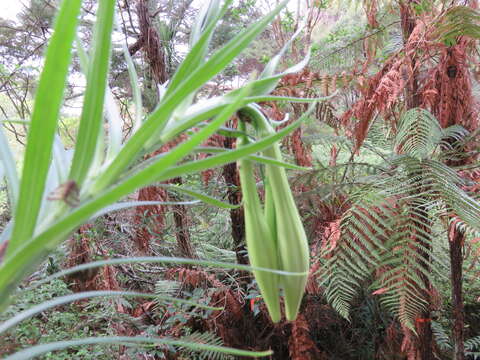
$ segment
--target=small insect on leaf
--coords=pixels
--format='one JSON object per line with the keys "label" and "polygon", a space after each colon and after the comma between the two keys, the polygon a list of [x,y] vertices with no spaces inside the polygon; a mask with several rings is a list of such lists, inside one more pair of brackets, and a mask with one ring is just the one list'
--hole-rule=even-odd
{"label": "small insect on leaf", "polygon": [[0,264],[2,261],[7,248],[8,244],[9,241],[7,240],[1,243],[0,244]]}
{"label": "small insect on leaf", "polygon": [[79,189],[77,184],[74,180],[70,180],[57,187],[47,198],[47,200],[59,200],[63,201],[68,205],[73,207],[78,205],[79,201]]}

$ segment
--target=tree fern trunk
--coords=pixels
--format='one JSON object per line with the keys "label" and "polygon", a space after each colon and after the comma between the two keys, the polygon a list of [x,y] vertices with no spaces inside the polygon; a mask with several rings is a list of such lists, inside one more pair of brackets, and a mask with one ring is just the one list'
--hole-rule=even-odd
{"label": "tree fern trunk", "polygon": [[[171,208],[173,211],[174,220],[176,229],[175,230],[175,237],[176,235],[178,249],[181,255],[182,256],[188,258],[197,258],[191,243],[189,230],[187,208],[183,205],[173,205]],[[182,185],[182,178],[174,178],[169,182],[178,185]],[[175,201],[179,201],[180,199],[170,197]]]}
{"label": "tree fern trunk", "polygon": [[[420,105],[420,97],[418,77],[418,69],[417,69],[415,56],[412,56],[411,60],[411,64],[413,71],[412,78],[410,84],[406,88],[406,98],[407,110],[421,106]],[[406,1],[408,2],[402,1],[400,3],[400,12],[402,29],[404,45],[407,42],[414,29],[416,24],[414,15],[410,6],[410,4],[415,2],[411,0]]]}
{"label": "tree fern trunk", "polygon": [[462,231],[455,229],[449,239],[451,271],[452,294],[453,316],[454,323],[453,326],[454,354],[454,360],[465,360],[464,335],[464,309],[462,289],[462,265],[463,261],[462,250],[464,238]]}
{"label": "tree fern trunk", "polygon": [[[478,126],[478,118],[474,107],[475,101],[472,94],[471,76],[467,64],[471,40],[466,37],[460,37],[454,46],[445,49],[439,62],[438,71],[437,91],[444,95],[445,100],[440,102],[433,112],[444,128],[454,125],[461,125],[470,132],[477,130]],[[464,307],[462,289],[462,267],[463,263],[462,250],[464,239],[464,232],[454,228],[449,231],[449,242],[451,275],[453,318],[454,359],[459,360],[465,359],[464,348]],[[455,167],[467,165],[476,161],[476,157],[472,156],[458,160],[453,159],[446,162],[448,166]],[[452,75],[448,70],[452,68],[457,69]],[[465,147],[462,152],[467,153],[469,147]],[[450,143],[454,145],[455,141],[451,138]]]}
{"label": "tree fern trunk", "polygon": [[[230,211],[232,237],[234,242],[237,260],[241,264],[248,264],[247,257],[244,255],[246,250],[244,244],[245,235],[244,214],[243,208],[239,207]],[[228,164],[223,167],[223,175],[227,188],[227,195],[228,199],[231,204],[240,205],[242,200],[242,196],[240,190],[240,185],[239,176],[236,163]],[[228,149],[233,149],[235,140],[232,138],[224,138],[224,147]]]}

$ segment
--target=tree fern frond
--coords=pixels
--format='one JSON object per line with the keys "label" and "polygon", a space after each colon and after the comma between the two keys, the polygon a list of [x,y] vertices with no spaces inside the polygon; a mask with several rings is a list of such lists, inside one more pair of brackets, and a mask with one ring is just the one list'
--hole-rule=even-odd
{"label": "tree fern frond", "polygon": [[465,139],[469,133],[463,126],[459,125],[454,125],[449,127],[442,130],[443,132],[443,136],[442,143],[446,142],[447,147],[448,145],[449,147],[451,142],[447,141],[452,139],[458,142],[459,142]]}
{"label": "tree fern frond", "polygon": [[360,281],[352,280],[352,273],[356,274],[349,269],[345,269],[340,266],[334,267],[322,283],[322,284],[326,285],[325,293],[326,299],[339,314],[346,319],[349,319],[350,305],[352,300],[358,292],[358,285]]}
{"label": "tree fern frond", "polygon": [[[330,253],[331,257],[325,266],[327,270],[325,277],[327,299],[344,317],[348,312],[348,304],[365,281],[375,274],[376,279],[371,287],[380,297],[381,303],[400,319],[403,325],[413,328],[415,320],[426,307],[425,295],[427,287],[424,280],[432,281],[432,274],[442,273],[443,262],[434,260],[435,256],[431,248],[432,232],[427,230],[431,227],[431,219],[439,210],[438,201],[435,197],[436,192],[424,184],[429,184],[422,175],[409,177],[403,167],[398,167],[393,176],[384,177],[384,174],[372,178],[373,183],[360,189],[351,199],[354,203],[344,216],[341,223],[341,236],[337,245]],[[355,276],[346,277],[345,272],[355,273]],[[342,287],[348,278],[348,289]],[[334,271],[338,267],[342,268],[342,272]],[[418,164],[418,160],[414,159],[411,163]]]}
{"label": "tree fern frond", "polygon": [[379,266],[383,253],[387,250],[384,245],[388,238],[388,233],[391,228],[389,221],[395,218],[396,212],[394,208],[374,186],[369,189],[363,188],[351,198],[356,200],[353,206],[347,211],[342,220],[340,228],[341,233],[340,242],[328,253],[330,257],[325,265],[324,279],[322,283],[326,286],[325,292],[327,300],[343,317],[348,318],[350,303],[365,281],[372,275],[373,270]]}
{"label": "tree fern frond", "polygon": [[[431,325],[434,337],[436,342],[440,349],[445,351],[450,354],[453,350],[453,348],[450,336],[441,324],[433,320]],[[465,341],[465,355],[475,360],[480,358],[480,352],[477,350],[480,350],[480,336],[476,336]]]}
{"label": "tree fern frond", "polygon": [[441,350],[451,351],[453,349],[452,346],[451,341],[449,336],[441,324],[435,321],[432,321],[431,326],[434,337],[437,344]]}
{"label": "tree fern frond", "polygon": [[465,349],[468,351],[480,351],[480,336],[476,336],[465,341]]}
{"label": "tree fern frond", "polygon": [[459,226],[468,226],[472,232],[480,232],[480,203],[476,195],[468,192],[469,181],[461,177],[456,170],[437,160],[440,154],[450,151],[449,156],[456,153],[456,142],[462,141],[468,133],[461,127],[441,128],[437,120],[426,110],[412,109],[401,117],[395,142],[396,155],[389,157],[388,170],[366,178],[367,182],[350,196],[351,206],[343,215],[340,226],[341,236],[326,254],[324,283],[326,298],[343,316],[347,317],[350,303],[364,284],[373,278],[370,288],[379,298],[382,305],[398,318],[402,325],[414,330],[416,320],[428,307],[430,296],[430,287],[437,279],[446,277],[448,262],[441,255],[442,242],[437,239],[445,237],[445,230],[439,232],[436,228],[445,228],[446,220],[454,215]]}
{"label": "tree fern frond", "polygon": [[[181,340],[186,342],[217,346],[223,346],[223,340],[215,334],[211,332],[195,332],[191,334],[183,337],[182,336]],[[201,352],[190,348],[179,347],[190,359],[207,360],[231,360],[234,358],[227,354],[211,351],[206,351],[202,350]]]}
{"label": "tree fern frond", "polygon": [[443,137],[443,132],[436,118],[429,112],[420,108],[416,108],[408,111],[401,117],[397,135],[395,141],[395,147],[399,153],[406,153],[417,159],[424,159],[431,155]]}
{"label": "tree fern frond", "polygon": [[155,294],[161,296],[171,296],[173,295],[180,290],[181,286],[181,285],[178,281],[166,280],[160,280],[155,283]]}
{"label": "tree fern frond", "polygon": [[468,6],[455,6],[448,10],[441,21],[439,21],[435,35],[437,38],[451,46],[459,36],[468,36],[476,39],[480,38],[480,13],[474,9]]}

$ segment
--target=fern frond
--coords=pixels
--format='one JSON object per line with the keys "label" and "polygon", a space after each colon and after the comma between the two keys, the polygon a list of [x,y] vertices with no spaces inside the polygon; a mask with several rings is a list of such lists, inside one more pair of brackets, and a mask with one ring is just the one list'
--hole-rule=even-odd
{"label": "fern frond", "polygon": [[433,238],[438,235],[432,231],[433,219],[438,219],[440,214],[446,212],[439,196],[442,190],[438,184],[440,178],[457,189],[456,183],[461,183],[462,179],[447,167],[436,164],[429,166],[408,154],[394,159],[396,166],[395,171],[371,177],[372,183],[361,189],[351,197],[353,204],[349,210],[345,213],[341,223],[341,237],[336,247],[327,255],[331,258],[326,263],[327,270],[325,278],[327,300],[344,316],[348,316],[349,305],[364,282],[373,276],[375,280],[371,286],[374,293],[379,295],[381,303],[389,310],[396,315],[403,325],[413,328],[415,320],[426,308],[428,304],[425,298],[427,291],[427,282],[433,282],[433,275],[444,273],[444,261],[437,259],[432,248]]}
{"label": "fern frond", "polygon": [[429,112],[423,109],[416,108],[408,111],[401,117],[397,135],[395,141],[395,147],[399,153],[405,153],[417,159],[425,159],[433,153],[443,137],[443,132],[436,118]]}
{"label": "fern frond", "polygon": [[471,352],[476,351],[480,351],[480,336],[476,336],[465,341],[465,350]]}
{"label": "fern frond", "polygon": [[[452,139],[461,142],[469,133],[463,126],[459,125],[454,125],[449,127],[442,130],[443,132],[443,136],[444,140],[448,140]],[[450,145],[450,142],[448,142],[448,145]]]}
{"label": "fern frond", "polygon": [[445,227],[447,219],[455,217],[457,223],[464,224],[474,232],[480,232],[480,203],[476,197],[467,192],[469,181],[461,177],[454,169],[434,158],[446,150],[454,150],[455,142],[462,141],[468,133],[461,127],[441,128],[437,120],[427,110],[413,109],[402,116],[395,142],[397,153],[389,159],[390,169],[369,177],[368,182],[350,197],[352,206],[345,212],[340,224],[341,236],[323,255],[327,258],[323,282],[327,299],[342,316],[347,317],[352,300],[366,283],[370,281],[373,294],[378,295],[383,306],[394,314],[405,327],[415,330],[415,321],[428,307],[430,285],[438,278],[445,278],[447,264],[440,251],[444,244],[437,239],[446,236]]}
{"label": "fern frond", "polygon": [[211,260],[228,262],[232,263],[236,261],[236,255],[234,251],[229,250],[220,248],[211,244],[204,242],[198,244],[196,251],[199,258],[207,260]]}
{"label": "fern frond", "polygon": [[173,295],[180,290],[181,285],[179,282],[170,280],[160,280],[155,283],[155,294],[159,296],[171,296]]}
{"label": "fern frond", "polygon": [[480,13],[476,10],[467,6],[455,6],[448,10],[441,21],[438,22],[437,30],[435,34],[440,40],[450,45],[460,36],[468,36],[476,39],[480,38]]}
{"label": "fern frond", "polygon": [[364,188],[351,197],[355,204],[345,213],[341,223],[341,235],[339,243],[323,256],[330,257],[325,265],[325,273],[322,284],[326,286],[325,293],[327,299],[332,305],[343,317],[347,318],[351,302],[364,282],[371,277],[374,269],[378,267],[384,251],[386,250],[383,243],[387,241],[388,231],[391,227],[389,221],[395,217],[396,211],[376,188],[373,186],[368,188]]}
{"label": "fern frond", "polygon": [[[440,323],[433,321],[431,326],[435,340],[440,349],[450,354],[453,350],[452,342],[449,335]],[[480,358],[480,336],[476,336],[465,341],[464,345],[465,347],[465,355],[475,360]]]}
{"label": "fern frond", "polygon": [[[223,346],[223,340],[215,334],[211,332],[195,332],[191,334],[183,337],[182,336],[181,340],[186,342],[217,346]],[[233,357],[227,354],[211,351],[197,351],[193,349],[180,347],[181,351],[188,356],[189,359],[208,360],[232,360]]]}
{"label": "fern frond", "polygon": [[446,351],[450,351],[453,349],[449,335],[447,333],[441,324],[435,321],[432,321],[431,326],[433,334],[435,338],[435,340],[440,349]]}

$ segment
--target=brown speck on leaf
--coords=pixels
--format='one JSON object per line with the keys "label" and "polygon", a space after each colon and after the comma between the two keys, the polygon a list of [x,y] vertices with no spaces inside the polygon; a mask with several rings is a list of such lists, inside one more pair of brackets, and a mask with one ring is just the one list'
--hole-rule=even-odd
{"label": "brown speck on leaf", "polygon": [[4,241],[5,242],[0,243],[0,263],[1,263],[6,252],[6,250],[8,246],[8,240]]}
{"label": "brown speck on leaf", "polygon": [[74,180],[70,180],[57,187],[46,199],[51,201],[60,200],[64,202],[73,207],[78,205],[79,201],[79,189],[77,184]]}

